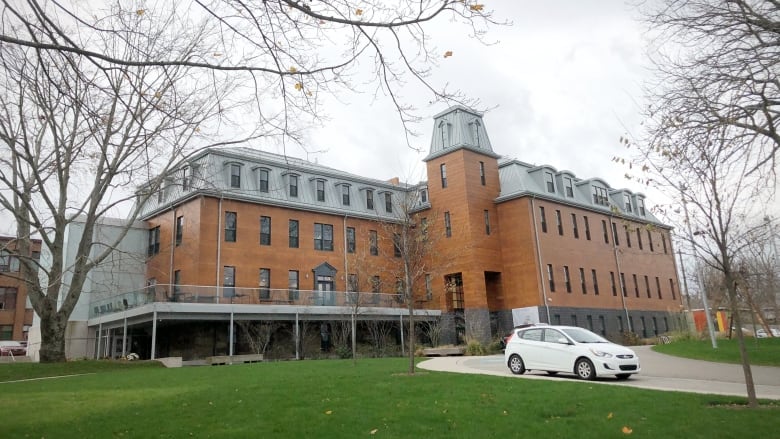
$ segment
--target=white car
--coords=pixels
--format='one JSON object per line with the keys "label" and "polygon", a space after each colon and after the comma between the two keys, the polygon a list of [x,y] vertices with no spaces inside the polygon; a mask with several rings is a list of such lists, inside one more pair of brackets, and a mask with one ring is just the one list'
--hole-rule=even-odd
{"label": "white car", "polygon": [[545,371],[552,375],[559,373],[573,373],[582,379],[591,380],[597,377],[612,375],[622,380],[640,372],[639,359],[633,350],[613,343],[594,333],[583,328],[567,326],[536,326],[515,330],[505,347],[505,362],[513,374],[521,374],[533,370]]}

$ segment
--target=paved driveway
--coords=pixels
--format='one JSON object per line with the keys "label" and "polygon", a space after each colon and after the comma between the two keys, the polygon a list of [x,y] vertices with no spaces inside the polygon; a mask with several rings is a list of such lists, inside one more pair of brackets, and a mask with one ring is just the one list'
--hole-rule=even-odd
{"label": "paved driveway", "polygon": [[[744,376],[741,365],[726,364],[680,358],[657,353],[651,350],[650,346],[632,347],[640,358],[642,371],[624,382],[609,378],[599,379],[598,382],[613,385],[620,385],[659,390],[729,395],[746,396]],[[519,376],[512,375],[504,363],[503,355],[478,357],[439,357],[429,359],[418,364],[422,369],[463,373],[474,373],[533,379],[579,381],[572,375],[550,377],[545,373],[536,371]],[[751,368],[758,398],[780,400],[780,367],[752,366]]]}

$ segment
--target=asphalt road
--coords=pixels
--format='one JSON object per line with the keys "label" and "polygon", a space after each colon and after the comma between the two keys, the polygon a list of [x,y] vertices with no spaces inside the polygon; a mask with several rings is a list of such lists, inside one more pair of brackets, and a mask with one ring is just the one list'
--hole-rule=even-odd
{"label": "asphalt road", "polygon": [[[641,372],[632,376],[629,380],[619,381],[611,377],[598,379],[600,383],[668,391],[676,391],[711,394],[746,396],[746,388],[743,369],[741,365],[726,364],[680,358],[657,353],[651,350],[649,345],[632,347],[640,358]],[[419,364],[420,368],[429,370],[496,375],[517,378],[580,381],[573,375],[559,375],[552,378],[543,372],[535,371],[518,376],[512,375],[505,364],[503,355],[478,357],[442,357],[432,358]],[[767,399],[780,400],[780,367],[751,366],[757,397]]]}

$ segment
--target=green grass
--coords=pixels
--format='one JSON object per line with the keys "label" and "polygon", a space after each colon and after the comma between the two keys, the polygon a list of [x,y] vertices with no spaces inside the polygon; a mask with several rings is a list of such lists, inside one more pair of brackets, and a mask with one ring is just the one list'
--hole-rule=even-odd
{"label": "green grass", "polygon": [[[68,371],[92,374],[53,379],[6,383],[0,383],[2,437],[60,438],[301,437],[349,438],[358,437],[405,438],[484,438],[488,437],[605,438],[627,437],[622,427],[631,428],[631,438],[683,437],[688,438],[726,438],[743,436],[749,431],[752,437],[775,437],[780,406],[768,403],[756,410],[743,408],[744,398],[654,391],[584,382],[562,382],[420,371],[412,377],[404,373],[407,359],[392,359],[362,359],[354,366],[350,360],[335,360],[265,363],[246,365],[165,369],[140,364],[98,366],[91,362],[67,363],[73,368],[56,368],[58,376]],[[38,373],[32,365],[0,365],[1,374],[18,378],[24,373]]]}
{"label": "green grass", "polygon": [[[657,352],[681,357],[717,362],[740,364],[741,359],[736,339],[717,339],[718,349],[713,349],[710,339],[705,340],[680,340],[664,345],[657,345],[652,348]],[[768,338],[762,339],[746,338],[745,341],[750,363],[754,365],[776,366],[780,367],[780,338]]]}

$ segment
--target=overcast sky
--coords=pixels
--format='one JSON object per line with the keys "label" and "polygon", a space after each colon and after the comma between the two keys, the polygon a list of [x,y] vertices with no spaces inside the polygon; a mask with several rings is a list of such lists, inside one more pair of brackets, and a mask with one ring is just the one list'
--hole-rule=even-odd
{"label": "overcast sky", "polygon": [[[549,164],[560,170],[568,169],[580,178],[602,177],[614,188],[627,187],[635,191],[643,191],[642,187],[623,178],[627,168],[609,161],[612,157],[626,152],[619,144],[620,136],[638,127],[641,104],[641,83],[647,74],[641,28],[634,18],[637,14],[619,0],[554,0],[550,1],[502,1],[487,5],[495,9],[497,18],[511,21],[513,26],[493,28],[486,39],[497,43],[488,47],[464,36],[465,28],[444,21],[429,29],[441,55],[447,50],[453,51],[453,57],[443,58],[434,73],[433,82],[460,89],[470,97],[479,99],[483,108],[493,108],[484,115],[485,126],[495,153],[535,164]],[[427,155],[433,126],[432,116],[447,108],[445,104],[429,107],[429,95],[404,96],[429,117],[417,130],[421,135],[411,140],[420,153],[407,147],[399,120],[388,98],[372,99],[371,93],[343,95],[325,105],[324,110],[330,118],[325,127],[309,130],[306,148],[310,151],[325,151],[308,157],[324,165],[361,175],[384,179],[396,176],[413,183],[424,177],[423,157]],[[288,154],[307,158],[304,151],[288,146]]]}

